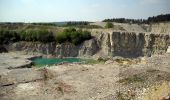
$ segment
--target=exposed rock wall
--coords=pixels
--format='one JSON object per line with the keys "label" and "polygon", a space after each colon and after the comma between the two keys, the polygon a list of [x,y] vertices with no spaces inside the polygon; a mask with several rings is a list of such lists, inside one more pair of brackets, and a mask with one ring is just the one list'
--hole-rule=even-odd
{"label": "exposed rock wall", "polygon": [[9,51],[14,50],[20,51],[37,52],[45,54],[51,54],[57,57],[74,57],[81,56],[79,57],[88,56],[94,56],[109,57],[116,56],[131,57],[146,56],[150,56],[154,54],[161,54],[166,53],[170,42],[170,36],[165,34],[152,34],[144,33],[116,32],[110,31],[112,32],[95,31],[97,32],[92,34],[94,34],[94,38],[90,40],[86,41],[80,45],[76,46],[72,44],[68,43],[59,44],[53,43],[42,44],[42,43],[23,42],[19,42],[13,43],[5,47],[9,50]]}
{"label": "exposed rock wall", "polygon": [[85,41],[84,43],[80,45],[78,49],[80,49],[78,51],[78,55],[81,56],[92,56],[97,53],[100,48],[99,47],[98,41],[96,39],[92,39],[88,41]]}
{"label": "exposed rock wall", "polygon": [[53,43],[47,43],[33,42],[35,43],[31,42],[27,42],[21,41],[23,42],[18,42],[10,44],[7,46],[5,47],[9,50],[7,51],[20,51],[33,52],[37,53],[36,52],[44,54],[51,54],[58,57],[64,56],[62,57],[74,57],[78,55],[78,50],[76,46],[70,43],[59,44]]}
{"label": "exposed rock wall", "polygon": [[145,38],[144,34],[140,33],[142,34],[128,33],[124,33],[116,32],[112,34],[112,43],[113,41],[112,48],[112,54],[114,55],[127,57],[140,56],[140,55],[143,56],[143,51],[142,51],[144,47],[145,43]]}
{"label": "exposed rock wall", "polygon": [[112,43],[113,41],[112,50],[112,54],[120,56],[130,57],[145,56],[151,56],[153,54],[162,54],[166,52],[168,47],[169,43],[168,41],[170,40],[169,35],[152,34],[147,34],[141,33],[137,34],[133,33],[129,33],[121,32],[123,33],[117,32],[112,34]]}
{"label": "exposed rock wall", "polygon": [[66,43],[62,44],[57,44],[55,48],[54,47],[54,51],[53,54],[58,57],[74,57],[78,56],[78,47],[73,44],[69,43]]}
{"label": "exposed rock wall", "polygon": [[154,23],[150,25],[150,31],[154,33],[170,33],[170,22],[163,22],[161,23]]}

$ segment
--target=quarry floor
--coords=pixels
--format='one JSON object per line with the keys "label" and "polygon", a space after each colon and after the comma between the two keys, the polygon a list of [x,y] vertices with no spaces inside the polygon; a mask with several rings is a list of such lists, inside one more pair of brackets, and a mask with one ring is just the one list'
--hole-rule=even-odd
{"label": "quarry floor", "polygon": [[113,59],[109,60],[104,63],[94,64],[95,65],[87,64],[66,64],[54,66],[49,67],[41,68],[32,67],[32,63],[29,59],[41,56],[39,55],[30,55],[23,53],[17,52],[11,52],[9,53],[1,53],[0,56],[0,100],[169,100],[170,92],[170,54],[159,55],[155,55],[151,57],[141,57],[133,59],[124,58],[118,57],[114,57]]}

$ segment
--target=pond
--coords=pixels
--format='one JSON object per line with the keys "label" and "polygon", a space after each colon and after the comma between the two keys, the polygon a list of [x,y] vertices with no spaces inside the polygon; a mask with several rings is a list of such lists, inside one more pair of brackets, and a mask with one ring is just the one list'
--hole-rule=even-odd
{"label": "pond", "polygon": [[40,66],[49,65],[60,64],[65,62],[72,63],[79,62],[77,63],[83,62],[83,60],[79,58],[61,58],[63,59],[59,58],[35,58],[37,59],[33,59],[33,62],[35,66]]}

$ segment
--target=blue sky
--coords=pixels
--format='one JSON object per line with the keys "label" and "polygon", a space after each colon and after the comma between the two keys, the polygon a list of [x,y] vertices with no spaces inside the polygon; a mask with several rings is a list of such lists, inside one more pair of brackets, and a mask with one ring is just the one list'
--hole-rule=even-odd
{"label": "blue sky", "polygon": [[170,13],[170,0],[0,0],[0,22],[47,22],[68,21],[82,21],[80,20],[87,21],[100,21],[107,18],[118,18],[122,17],[129,18],[136,18],[134,19],[141,18],[147,18],[147,17],[156,15],[161,14]]}

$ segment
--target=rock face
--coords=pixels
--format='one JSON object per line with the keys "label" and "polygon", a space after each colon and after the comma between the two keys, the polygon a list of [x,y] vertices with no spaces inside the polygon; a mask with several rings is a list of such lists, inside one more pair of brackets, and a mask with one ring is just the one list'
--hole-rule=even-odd
{"label": "rock face", "polygon": [[140,34],[131,33],[127,33],[121,32],[123,33],[117,32],[119,33],[113,33],[112,36],[112,43],[113,41],[112,48],[112,54],[120,56],[124,56],[126,57],[133,56],[131,57],[140,56],[151,56],[153,54],[161,54],[166,52],[168,47],[169,35],[150,34],[138,33]]}
{"label": "rock face", "polygon": [[14,84],[21,83],[25,82],[24,83],[33,81],[38,80],[44,79],[44,75],[43,71],[38,70],[31,68],[25,68],[21,69],[7,70],[9,71],[4,74],[1,74],[0,77],[1,75],[0,82],[0,86],[3,85],[3,86],[5,85],[9,85]]}
{"label": "rock face", "polygon": [[159,34],[143,33],[123,32],[103,31],[93,31],[92,33],[94,36],[94,38],[90,40],[86,41],[80,45],[76,46],[70,43],[65,43],[61,44],[51,43],[44,44],[42,43],[22,42],[17,42],[6,46],[7,51],[20,51],[37,52],[45,54],[51,54],[57,57],[75,57],[92,56],[111,57],[116,56],[131,57],[146,56],[150,56],[154,54],[162,54],[167,52],[168,47],[170,44],[170,36],[167,34]]}
{"label": "rock face", "polygon": [[170,46],[168,46],[167,53],[170,53]]}
{"label": "rock face", "polygon": [[28,55],[22,54],[20,51],[19,53],[15,52],[10,52],[8,53],[1,53],[0,56],[0,87],[2,86],[6,86],[14,84],[29,82],[33,81],[38,80],[44,79],[44,74],[42,70],[34,69],[36,68],[31,68],[32,64],[32,61],[28,60],[29,59],[37,57],[40,57],[38,56],[32,55]]}
{"label": "rock face", "polygon": [[112,36],[112,54],[118,56],[126,56],[124,57],[133,56],[138,56],[142,55],[142,57],[144,52],[142,51],[144,47],[145,43],[145,38],[144,34],[127,33],[125,33],[115,32],[117,33],[113,33]]}
{"label": "rock face", "polygon": [[80,57],[81,56],[92,56],[97,53],[97,52],[99,48],[99,46],[96,39],[92,39],[88,41],[86,41],[82,44],[80,46],[78,51],[80,52],[78,53]]}
{"label": "rock face", "polygon": [[24,68],[30,68],[32,64],[32,62],[31,61],[21,57],[15,56],[11,55],[13,54],[8,55],[5,53],[3,54],[1,54],[0,57],[0,66],[3,66],[1,67],[0,68],[4,67],[3,68],[7,69],[11,69]]}
{"label": "rock face", "polygon": [[154,23],[150,25],[150,31],[154,33],[156,32],[159,33],[170,33],[170,23],[168,22],[165,22],[161,23]]}
{"label": "rock face", "polygon": [[66,43],[64,44],[58,44],[54,47],[56,48],[53,48],[54,52],[53,52],[55,56],[60,57],[76,57],[78,54],[78,47],[77,47],[74,45],[70,43]]}

